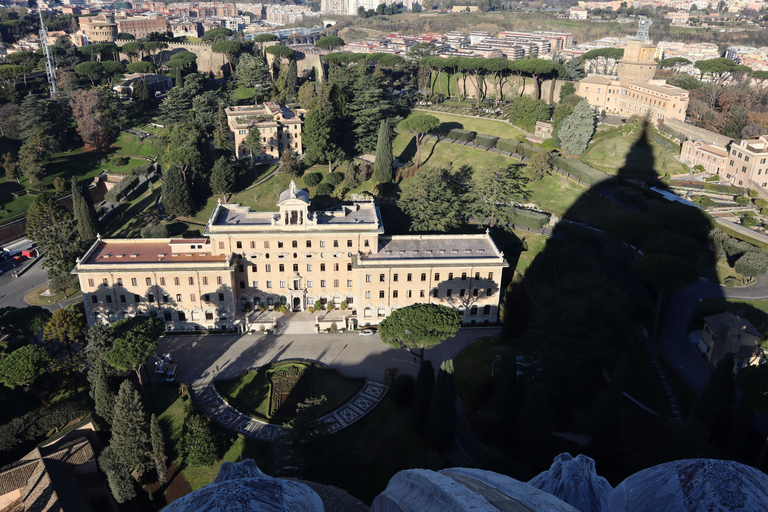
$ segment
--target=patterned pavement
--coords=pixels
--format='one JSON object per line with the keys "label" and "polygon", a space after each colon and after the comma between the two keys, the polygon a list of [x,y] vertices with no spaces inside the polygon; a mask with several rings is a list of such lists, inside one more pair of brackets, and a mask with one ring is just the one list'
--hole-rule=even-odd
{"label": "patterned pavement", "polygon": [[[213,384],[207,384],[192,389],[195,402],[200,409],[215,422],[230,430],[254,439],[273,441],[281,435],[282,427],[257,420],[238,411],[229,405],[218,393]],[[322,417],[318,420],[328,426],[330,433],[335,433],[354,423],[369,413],[381,402],[388,390],[388,386],[367,380],[360,391],[348,402],[336,410]]]}

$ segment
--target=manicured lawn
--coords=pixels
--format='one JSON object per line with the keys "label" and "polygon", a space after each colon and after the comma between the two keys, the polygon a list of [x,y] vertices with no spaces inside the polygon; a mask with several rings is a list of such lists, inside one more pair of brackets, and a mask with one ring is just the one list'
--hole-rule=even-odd
{"label": "manicured lawn", "polygon": [[[439,142],[435,139],[423,139],[421,146],[421,165],[425,167],[452,169],[456,170],[466,167],[473,170],[488,168],[505,167],[520,162],[496,153],[485,152],[446,142]],[[409,134],[403,133],[397,135],[393,143],[393,153],[402,164],[416,159],[416,148],[415,139]]]}
{"label": "manicured lawn", "polygon": [[124,155],[145,156],[158,157],[158,152],[159,138],[155,137],[149,137],[142,140],[142,142],[137,142],[137,136],[123,132],[121,132],[117,140],[111,145],[110,150],[115,153]]}
{"label": "manicured lawn", "polygon": [[[251,207],[253,211],[277,211],[276,205],[280,193],[288,189],[290,182],[293,178],[290,174],[277,174],[267,182],[260,185],[249,190],[245,190],[230,197],[229,202]],[[203,222],[208,221],[207,216]],[[309,195],[312,196],[312,191]]]}
{"label": "manicured lawn", "polygon": [[524,238],[528,248],[527,250],[521,252],[515,270],[524,275],[526,271],[538,254],[544,250],[548,239],[543,235],[527,232],[525,231],[513,230],[515,235],[522,240]]}
{"label": "manicured lawn", "polygon": [[255,94],[254,89],[247,87],[239,86],[232,94],[233,99],[238,100],[248,100],[253,98]]}
{"label": "manicured lawn", "polygon": [[453,128],[469,130],[479,133],[492,135],[503,138],[514,139],[524,134],[521,131],[506,122],[480,118],[478,117],[467,117],[454,115],[430,110],[428,111],[418,111],[417,114],[428,114],[438,118],[442,123],[440,130],[446,132]]}
{"label": "manicured lawn", "polygon": [[75,296],[80,293],[80,289],[69,289],[65,292],[61,292],[55,295],[49,296],[42,296],[41,293],[45,292],[48,288],[48,284],[46,283],[32,290],[24,297],[24,301],[30,305],[47,306],[55,303]]}
{"label": "manicured lawn", "polygon": [[144,189],[144,192],[118,207],[107,219],[101,229],[106,236],[120,238],[129,238],[140,237],[141,228],[149,224],[159,222],[159,214],[155,206],[155,202],[160,195],[162,187],[160,182],[152,183],[154,190]]}
{"label": "manicured lawn", "polygon": [[476,342],[458,354],[454,359],[456,388],[457,394],[464,403],[470,406],[486,404],[492,392],[492,365],[496,365],[493,371],[498,370],[498,363],[493,363],[505,353],[511,350],[512,346],[504,341],[498,336],[484,338]]}
{"label": "manicured lawn", "polygon": [[[625,165],[627,156],[636,141],[635,137],[618,135],[613,137],[608,137],[590,146],[587,151],[578,159],[598,169],[610,174],[616,174]],[[653,151],[653,159],[646,162],[633,161],[634,165],[639,165],[648,167],[652,165],[658,176],[666,173],[677,174],[686,172],[684,166],[674,158],[675,154],[652,143]],[[640,156],[632,156],[637,159]]]}
{"label": "manicured lawn", "polygon": [[147,165],[147,160],[143,158],[130,157],[129,162],[125,165],[121,166],[117,166],[115,161],[119,158],[122,158],[119,156],[113,156],[105,166],[105,169],[109,169],[111,172],[118,173],[122,173],[126,174],[138,167],[143,167]]}
{"label": "manicured lawn", "polygon": [[730,312],[746,319],[752,323],[763,335],[764,341],[768,335],[768,300],[757,300],[753,301],[730,299],[722,297],[711,298],[704,299],[696,305],[693,317],[690,326],[690,330],[701,330],[703,327],[703,318],[708,316],[726,312]]}
{"label": "manicured lawn", "polygon": [[307,394],[309,396],[288,396],[285,409],[281,409],[274,417],[270,412],[270,399],[271,383],[269,376],[273,373],[272,366],[249,372],[244,376],[235,380],[216,383],[217,389],[232,407],[246,414],[266,420],[277,420],[277,424],[290,420],[295,406],[288,406],[287,402],[296,403],[302,402],[305,398],[325,396],[327,401],[312,408],[313,415],[321,416],[336,409],[348,401],[362,386],[362,379],[348,379],[331,370],[324,370],[312,367],[306,368],[304,375],[313,380],[299,395]]}

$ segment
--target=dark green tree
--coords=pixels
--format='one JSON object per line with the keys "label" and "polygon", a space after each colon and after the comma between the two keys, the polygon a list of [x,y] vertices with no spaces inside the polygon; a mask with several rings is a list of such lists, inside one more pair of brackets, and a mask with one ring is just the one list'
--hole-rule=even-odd
{"label": "dark green tree", "polygon": [[[552,115],[552,141],[555,146],[559,148],[561,144],[559,133],[560,128],[564,120],[573,113],[574,106],[569,100],[561,100],[561,102],[555,109]],[[568,97],[572,98],[573,96]]]}
{"label": "dark green tree", "polygon": [[458,186],[453,180],[448,179],[444,170],[433,168],[427,168],[416,175],[411,181],[411,186],[402,191],[397,205],[411,218],[410,231],[446,231],[459,225],[464,211]]}
{"label": "dark green tree", "polygon": [[147,102],[150,98],[150,92],[144,79],[139,79],[134,82],[133,91],[133,98],[137,103],[143,104]]}
{"label": "dark green tree", "polygon": [[136,496],[135,487],[135,481],[131,475],[131,471],[121,461],[116,449],[111,444],[104,449],[98,459],[98,464],[101,470],[106,474],[110,490],[115,500],[119,503],[124,503],[132,499]]}
{"label": "dark green tree", "polygon": [[569,155],[579,155],[583,153],[592,137],[595,131],[596,125],[596,118],[594,110],[590,105],[588,101],[585,100],[578,103],[574,108],[574,112],[564,120],[560,128],[558,133],[563,151]]}
{"label": "dark green tree", "polygon": [[150,438],[152,450],[152,457],[158,477],[158,480],[162,486],[167,482],[167,458],[165,452],[165,446],[163,432],[155,414],[153,413],[150,419]]}
{"label": "dark green tree", "polygon": [[549,107],[544,100],[536,100],[528,96],[521,96],[514,99],[509,108],[509,120],[511,124],[518,126],[529,132],[534,132],[536,121],[546,121],[549,117]]}
{"label": "dark green tree", "polygon": [[433,366],[431,360],[422,360],[419,369],[414,389],[414,394],[412,402],[412,423],[414,428],[417,432],[422,433],[426,426],[428,417],[432,394],[435,382],[435,376]]}
{"label": "dark green tree", "polygon": [[559,101],[562,102],[564,98],[568,96],[576,93],[576,89],[573,82],[566,82],[562,84],[559,93]]}
{"label": "dark green tree", "polygon": [[393,133],[391,123],[387,120],[382,120],[380,125],[376,149],[376,156],[374,165],[373,180],[376,183],[388,183],[392,181],[393,175],[393,162],[394,160],[392,147]]}
{"label": "dark green tree", "polygon": [[233,149],[233,145],[229,137],[229,130],[227,124],[226,117],[224,114],[224,107],[220,104],[218,109],[213,136],[213,145],[215,149],[221,152],[228,152]]}
{"label": "dark green tree", "polygon": [[197,413],[193,413],[188,415],[184,423],[184,433],[182,441],[182,452],[186,463],[191,467],[202,467],[211,465],[216,463],[219,459],[215,442],[210,426],[210,420],[206,417]]}
{"label": "dark green tree", "polygon": [[96,414],[108,424],[112,424],[116,396],[112,388],[109,373],[108,364],[102,359],[100,359],[88,369],[87,377],[90,385],[89,393],[94,402],[94,409]]}
{"label": "dark green tree", "polygon": [[114,408],[110,446],[115,452],[121,465],[130,471],[136,471],[141,475],[150,467],[151,453],[146,412],[141,395],[129,380],[124,380],[121,385],[116,399]]}
{"label": "dark green tree", "polygon": [[399,123],[399,129],[412,133],[415,139],[417,148],[416,167],[417,173],[420,165],[420,156],[421,142],[426,134],[436,129],[440,124],[439,118],[426,114],[413,114]]}
{"label": "dark green tree", "polygon": [[82,241],[87,241],[95,239],[98,232],[98,219],[92,202],[89,197],[83,194],[82,186],[78,183],[77,178],[73,176],[71,182],[72,197],[74,214],[78,232]]}
{"label": "dark green tree", "polygon": [[453,443],[455,436],[456,410],[456,396],[453,360],[447,360],[442,363],[438,372],[437,379],[433,390],[425,432],[425,436],[429,445],[436,449],[443,450],[447,448]]}
{"label": "dark green tree", "polygon": [[46,254],[46,258],[43,263],[49,270],[49,278],[64,272],[69,272],[74,266],[76,257],[79,255],[81,246],[74,220],[67,210],[62,206],[49,194],[39,194],[30,206],[27,215],[27,234]]}
{"label": "dark green tree", "polygon": [[488,225],[492,228],[499,222],[506,224],[514,223],[515,218],[515,211],[512,204],[526,200],[530,195],[527,189],[528,178],[524,177],[520,165],[513,165],[507,168],[486,169],[477,172],[468,183],[467,191],[464,196],[466,203],[466,210],[483,221],[488,218]]}
{"label": "dark green tree", "polygon": [[232,192],[234,186],[236,175],[235,169],[230,163],[228,158],[224,157],[220,157],[214,164],[212,169],[210,182],[212,190],[214,194],[228,194]]}
{"label": "dark green tree", "polygon": [[342,155],[341,151],[335,142],[335,138],[332,128],[332,120],[329,120],[327,113],[319,109],[315,109],[310,111],[307,115],[303,128],[302,139],[305,149],[304,159],[307,165],[313,165],[322,162],[328,162],[329,174],[332,170],[332,164],[334,160],[339,159]]}
{"label": "dark green tree", "polygon": [[0,359],[0,383],[11,389],[24,385],[31,387],[35,380],[45,372],[50,361],[50,357],[44,349],[38,346],[26,345],[17,349]]}
{"label": "dark green tree", "polygon": [[[410,351],[423,360],[424,350],[435,347],[450,337],[454,336],[459,329],[461,324],[460,314],[454,308],[437,304],[428,304],[416,303],[393,311],[391,315],[380,323],[379,330],[382,341],[394,348],[404,348]],[[419,353],[414,353],[416,349]]]}
{"label": "dark green tree", "polygon": [[181,87],[175,87],[169,91],[167,95],[162,101],[159,107],[157,120],[162,124],[176,124],[189,119],[191,116],[191,99],[189,94],[185,88]]}
{"label": "dark green tree", "polygon": [[337,36],[330,35],[319,38],[315,45],[315,47],[332,51],[335,49],[345,45],[344,40]]}
{"label": "dark green tree", "polygon": [[358,153],[371,153],[377,148],[377,140],[381,121],[385,119],[390,112],[391,106],[383,88],[381,79],[363,69],[353,82],[352,93],[348,106],[355,141],[354,150]]}
{"label": "dark green tree", "polygon": [[189,216],[192,212],[191,200],[187,183],[184,178],[180,169],[175,166],[166,170],[163,174],[163,189],[162,204],[167,214],[178,216]]}
{"label": "dark green tree", "polygon": [[157,350],[157,339],[164,330],[164,322],[155,316],[137,316],[116,322],[113,327],[115,338],[112,348],[106,355],[106,359],[114,368],[126,371],[131,370],[136,372],[140,384],[142,384],[142,369],[146,361]]}
{"label": "dark green tree", "polygon": [[50,138],[50,135],[53,131],[53,124],[48,114],[48,109],[46,101],[34,95],[30,94],[24,98],[19,107],[18,126],[19,133],[21,140],[26,140],[30,138],[36,130],[41,130],[45,136]]}
{"label": "dark green tree", "polygon": [[228,62],[230,71],[230,75],[234,76],[233,62],[242,49],[241,41],[235,40],[225,40],[214,42],[211,48],[211,52],[223,54],[226,58]]}
{"label": "dark green tree", "polygon": [[8,181],[15,181],[20,184],[21,173],[19,169],[18,163],[15,159],[13,153],[9,151],[4,154],[3,159],[3,167],[5,171],[5,176]]}

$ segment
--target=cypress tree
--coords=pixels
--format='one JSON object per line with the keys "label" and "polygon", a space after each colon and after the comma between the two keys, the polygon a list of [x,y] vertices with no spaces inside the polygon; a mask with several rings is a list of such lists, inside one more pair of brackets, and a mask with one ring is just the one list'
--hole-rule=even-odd
{"label": "cypress tree", "polygon": [[454,377],[454,368],[452,360],[446,360],[441,364],[433,392],[426,428],[426,436],[428,444],[437,449],[447,449],[455,439],[455,429],[456,413],[455,409],[456,397]]}
{"label": "cypress tree", "polygon": [[392,181],[393,175],[393,161],[392,136],[392,130],[391,125],[388,120],[383,120],[380,125],[377,144],[374,167],[373,180],[376,183],[388,183]]}
{"label": "cypress tree", "polygon": [[211,172],[210,185],[214,194],[228,194],[232,192],[235,181],[235,170],[226,157],[220,157],[214,164]]}
{"label": "cypress tree", "polygon": [[583,100],[576,105],[573,112],[563,121],[558,133],[563,151],[569,155],[579,155],[583,153],[587,146],[595,131],[596,123],[594,108],[590,106],[589,101]]}
{"label": "cypress tree", "polygon": [[121,384],[115,404],[112,425],[112,438],[110,444],[117,456],[120,464],[130,472],[136,470],[141,474],[146,469],[150,460],[150,446],[146,413],[142,399],[139,393],[129,380],[125,380]]}
{"label": "cypress tree", "polygon": [[180,67],[177,67],[175,71],[175,84],[178,86],[183,86],[183,84],[182,71]]}
{"label": "cypress tree", "polygon": [[90,395],[94,402],[94,409],[97,415],[110,424],[112,423],[116,397],[110,385],[110,381],[108,371],[108,364],[102,358],[92,365],[88,372],[87,376],[90,386]]}
{"label": "cypress tree", "polygon": [[430,360],[423,360],[420,365],[419,371],[417,376],[412,403],[412,421],[414,429],[419,433],[423,432],[427,421],[432,394],[435,382],[434,368]]}
{"label": "cypress tree", "polygon": [[[494,378],[494,399],[498,424],[500,432],[511,432],[510,439],[515,441],[517,437],[517,411],[518,407],[517,390],[517,361],[515,353],[510,351],[501,358],[498,370]],[[507,439],[506,435],[502,437]]]}
{"label": "cypress tree", "polygon": [[143,102],[147,101],[150,97],[150,92],[145,80],[145,79],[135,81],[133,89],[133,97],[135,101],[139,102]]}
{"label": "cypress tree", "polygon": [[225,119],[223,107],[220,104],[217,114],[216,125],[213,134],[213,145],[216,150],[223,152],[227,152],[233,150],[233,145],[229,138],[229,131]]}
{"label": "cypress tree", "polygon": [[77,229],[80,237],[83,241],[92,240],[96,238],[98,231],[98,221],[95,209],[89,197],[84,196],[82,188],[74,175],[71,182],[72,199],[73,203],[74,217],[77,223]]}
{"label": "cypress tree", "polygon": [[199,467],[212,465],[218,461],[218,456],[215,444],[213,442],[213,435],[210,428],[210,422],[207,417],[196,413],[189,415],[185,421],[185,433],[183,439],[183,452],[186,463],[191,467]]}
{"label": "cypress tree", "polygon": [[121,463],[118,455],[114,448],[110,445],[105,448],[98,459],[98,464],[101,470],[106,474],[111,493],[118,503],[124,503],[136,497],[135,486],[130,470]]}
{"label": "cypress tree", "polygon": [[159,483],[164,485],[167,481],[167,471],[165,450],[163,434],[160,424],[155,414],[153,413],[150,420],[150,437],[154,464],[156,469]]}
{"label": "cypress tree", "polygon": [[176,167],[171,167],[164,172],[163,180],[162,203],[166,213],[169,215],[182,216],[189,216],[192,212],[190,196],[188,186],[183,177],[181,170]]}

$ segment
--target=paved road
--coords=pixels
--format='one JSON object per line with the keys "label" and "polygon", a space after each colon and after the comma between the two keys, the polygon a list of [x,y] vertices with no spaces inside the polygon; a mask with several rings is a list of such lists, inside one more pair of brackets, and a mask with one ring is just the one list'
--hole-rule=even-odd
{"label": "paved road", "polygon": [[[14,278],[11,274],[11,270],[7,270],[3,267],[4,272],[0,277],[0,307],[5,307],[12,306],[21,308],[28,306],[23,301],[23,297],[31,290],[43,284],[47,281],[47,271],[42,267],[41,262],[37,262],[33,267],[18,278]],[[57,304],[50,308],[57,309]]]}
{"label": "paved road", "polygon": [[[378,335],[363,338],[354,333],[332,334],[284,335],[199,335],[165,336],[159,341],[158,353],[171,352],[175,361],[179,366],[178,381],[196,384],[204,384],[214,380],[235,378],[248,368],[259,367],[274,361],[294,358],[318,361],[350,377],[363,377],[383,383],[385,369],[392,367],[399,368],[400,373],[416,376],[418,369],[418,359],[405,350],[395,350],[383,343]],[[472,343],[485,336],[498,334],[499,328],[463,328],[457,335],[438,346],[425,352],[425,358],[431,360],[436,371],[442,361],[453,357]]]}
{"label": "paved road", "polygon": [[701,298],[724,297],[736,299],[753,300],[768,299],[768,276],[764,275],[759,278],[756,283],[751,286],[742,288],[727,288],[716,285],[708,281],[699,281],[680,290],[673,294],[669,301],[663,318],[660,336],[663,351],[669,362],[698,395],[702,393],[710,374],[710,369],[694,344],[689,341],[688,334],[688,326],[693,316],[695,306]]}

